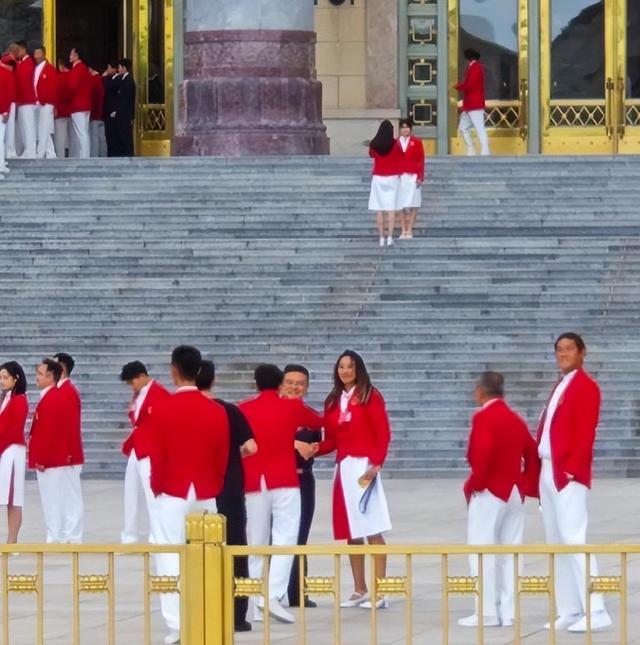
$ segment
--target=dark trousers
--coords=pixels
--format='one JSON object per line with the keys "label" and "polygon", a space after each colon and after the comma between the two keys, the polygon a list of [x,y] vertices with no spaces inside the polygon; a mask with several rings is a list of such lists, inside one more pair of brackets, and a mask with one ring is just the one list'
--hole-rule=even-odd
{"label": "dark trousers", "polygon": [[[217,511],[227,518],[227,545],[247,545],[246,526],[247,518],[244,492],[241,490],[230,493],[224,490],[217,499]],[[240,597],[234,599],[234,620],[236,625],[243,623],[246,619],[248,607],[248,597]],[[234,577],[249,578],[248,557],[235,557],[234,562]]]}
{"label": "dark trousers", "polygon": [[[299,473],[300,492],[301,498],[301,509],[300,524],[297,545],[306,545],[309,537],[312,522],[315,510],[315,479],[312,471]],[[300,602],[299,567],[299,557],[296,556],[293,561],[292,569],[288,589],[288,598],[290,606],[298,606]],[[306,577],[308,570],[307,559],[305,555],[304,560],[304,574]]]}
{"label": "dark trousers", "polygon": [[113,157],[120,156],[119,151],[119,144],[115,120],[108,115],[107,115],[104,121],[105,127],[105,135],[107,146],[107,157]]}
{"label": "dark trousers", "polygon": [[133,122],[125,118],[120,118],[116,115],[115,124],[118,139],[119,155],[117,156],[130,157],[134,157],[133,127]]}

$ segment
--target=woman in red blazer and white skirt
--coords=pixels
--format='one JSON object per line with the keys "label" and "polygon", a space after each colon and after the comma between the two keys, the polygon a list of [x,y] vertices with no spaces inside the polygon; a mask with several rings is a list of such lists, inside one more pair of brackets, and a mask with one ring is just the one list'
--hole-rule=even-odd
{"label": "woman in red blazer and white skirt", "polygon": [[422,203],[421,186],[424,181],[425,169],[425,160],[424,147],[421,139],[412,135],[412,122],[408,119],[402,119],[399,124],[400,136],[397,142],[401,159],[401,168],[402,174],[400,175],[396,210],[400,212],[402,230],[399,239],[413,239],[413,227],[417,218],[417,213]]}
{"label": "woman in red blazer and white skirt", "polygon": [[385,213],[387,217],[387,235],[386,242],[388,246],[392,245],[396,206],[399,183],[401,157],[394,136],[393,126],[390,121],[384,120],[380,125],[376,135],[370,144],[369,155],[374,161],[373,165],[371,186],[368,209],[377,213],[377,223],[380,247],[385,246],[384,225]]}
{"label": "woman in red blazer and white skirt", "polygon": [[[318,454],[337,453],[333,495],[333,519],[334,537],[338,540],[346,539],[349,544],[364,544],[365,537],[370,544],[385,544],[383,533],[392,528],[380,471],[386,457],[391,436],[389,422],[383,397],[372,385],[363,359],[354,351],[347,350],[339,357],[334,369],[334,386],[325,403],[325,436],[318,448]],[[370,608],[375,601],[377,608],[387,608],[387,599],[380,595],[374,600],[369,597],[366,581],[364,555],[352,555],[350,559],[354,582],[354,593],[341,603],[341,607],[357,607]],[[376,578],[386,577],[386,556],[377,556],[375,560]]]}
{"label": "woman in red blazer and white skirt", "polygon": [[16,543],[22,521],[22,508],[24,501],[26,458],[26,449],[24,433],[28,412],[28,403],[26,393],[26,378],[22,367],[15,360],[0,365],[0,385],[2,389],[2,400],[0,404],[0,505],[7,505],[8,527],[7,543]]}

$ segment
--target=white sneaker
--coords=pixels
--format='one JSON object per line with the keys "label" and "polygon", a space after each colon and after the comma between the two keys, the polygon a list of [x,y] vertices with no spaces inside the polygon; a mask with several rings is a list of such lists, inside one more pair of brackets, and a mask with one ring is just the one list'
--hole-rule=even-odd
{"label": "white sneaker", "polygon": [[176,631],[171,631],[164,639],[164,641],[165,645],[173,645],[179,643],[180,643],[180,633]]}
{"label": "white sneaker", "polygon": [[357,607],[370,600],[368,593],[361,594],[354,592],[348,599],[344,600],[340,603],[340,608],[346,608]]}
{"label": "white sneaker", "polygon": [[380,247],[384,247],[385,243],[385,239],[384,237],[380,237],[379,240],[379,245]]}
{"label": "white sneaker", "polygon": [[281,605],[280,601],[275,598],[269,600],[269,613],[272,618],[279,622],[287,624],[291,624],[295,622],[294,616],[289,612]]}
{"label": "white sneaker", "polygon": [[[458,620],[458,625],[465,627],[477,627],[479,623],[478,616],[474,614]],[[499,626],[500,622],[496,616],[483,616],[483,626],[486,627]]]}
{"label": "white sneaker", "polygon": [[[594,631],[600,630],[608,627],[612,625],[611,619],[606,609],[591,613],[591,630]],[[574,633],[583,633],[587,631],[587,618],[586,615],[568,627],[568,631]]]}
{"label": "white sneaker", "polygon": [[410,233],[406,235],[405,239],[409,239],[407,240],[413,239],[413,234]]}
{"label": "white sneaker", "polygon": [[[576,614],[572,614],[560,616],[557,618],[554,624],[554,630],[560,630],[565,629],[579,621],[581,614],[577,613]],[[550,629],[550,623],[545,623],[545,629]]]}
{"label": "white sneaker", "polygon": [[398,240],[403,240],[408,239],[408,237],[405,233],[401,233],[398,238]]}
{"label": "white sneaker", "polygon": [[388,236],[387,239],[387,246],[392,246],[394,243],[393,238],[392,236]]}
{"label": "white sneaker", "polygon": [[[376,603],[376,609],[385,609],[389,608],[389,603],[386,597],[379,597]],[[358,605],[364,609],[373,609],[373,604],[370,599]]]}

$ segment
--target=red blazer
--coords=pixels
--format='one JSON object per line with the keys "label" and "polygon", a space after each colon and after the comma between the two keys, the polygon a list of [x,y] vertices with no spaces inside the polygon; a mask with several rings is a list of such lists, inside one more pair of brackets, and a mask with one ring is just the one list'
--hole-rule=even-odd
{"label": "red blazer", "polygon": [[15,444],[22,445],[26,444],[24,435],[25,427],[29,408],[26,394],[16,395],[12,394],[8,404],[0,415],[0,453],[4,452],[8,447]]}
{"label": "red blazer", "polygon": [[361,402],[357,392],[352,395],[347,411],[351,416],[350,420],[340,423],[340,399],[326,409],[324,418],[325,436],[320,445],[319,455],[324,455],[336,450],[336,461],[339,462],[347,457],[367,457],[373,465],[382,466],[386,458],[391,437],[390,426],[384,399],[379,391],[374,388],[367,404]]}
{"label": "red blazer", "polygon": [[69,93],[69,110],[71,114],[79,112],[90,112],[92,108],[92,84],[91,75],[87,67],[82,61],[78,61],[73,66],[69,73],[68,83]]}
{"label": "red blazer", "polygon": [[48,62],[46,62],[41,72],[36,85],[36,95],[38,103],[42,105],[56,105],[58,100],[58,73],[54,66]]}
{"label": "red blazer", "polygon": [[[555,483],[558,490],[562,490],[570,481],[566,473],[571,474],[575,480],[587,487],[591,487],[593,451],[600,410],[601,396],[598,384],[582,367],[576,373],[559,401],[550,428],[551,458]],[[546,406],[538,425],[537,443],[540,444],[546,416]]]}
{"label": "red blazer", "polygon": [[104,97],[105,93],[103,81],[101,75],[91,73],[91,90],[92,104],[90,118],[91,121],[102,121],[103,119]]}
{"label": "red blazer", "polygon": [[48,468],[67,466],[71,464],[71,451],[67,435],[61,431],[61,419],[64,394],[54,385],[39,402],[35,410],[30,433],[28,457],[29,468],[34,468],[38,465]]}
{"label": "red blazer", "polygon": [[152,415],[154,440],[151,450],[151,486],[155,495],[165,494],[186,499],[192,483],[198,499],[213,499],[222,491],[229,452],[229,431],[227,414],[221,405],[205,397],[198,390],[183,390],[164,398],[158,407],[157,414]]}
{"label": "red blazer", "polygon": [[386,155],[382,155],[377,152],[373,148],[369,148],[369,156],[374,159],[373,164],[372,174],[378,176],[389,176],[400,175],[403,171],[403,160],[398,151],[398,145],[394,145],[390,152]]}
{"label": "red blazer", "polygon": [[259,492],[261,488],[261,479],[264,475],[267,489],[288,488],[298,488],[299,484],[294,447],[297,430],[301,427],[320,429],[323,423],[322,417],[300,399],[289,399],[281,398],[276,390],[266,390],[239,404],[239,408],[245,416],[254,434],[258,447],[257,453],[242,460],[245,474],[245,493]]}
{"label": "red blazer", "polygon": [[15,88],[14,73],[4,67],[0,66],[0,115],[8,114],[10,111],[12,103],[15,102]]}
{"label": "red blazer", "polygon": [[17,62],[16,69],[16,102],[18,106],[23,105],[36,105],[36,95],[34,85],[34,78],[35,64],[32,58],[27,54],[23,59]]}
{"label": "red blazer", "polygon": [[472,416],[472,427],[468,445],[467,460],[471,468],[471,473],[464,485],[464,493],[468,503],[473,493],[488,490],[494,495],[507,502],[514,486],[518,486],[522,499],[526,496],[538,497],[540,465],[536,444],[525,421],[508,406],[504,400],[498,399],[485,408],[479,410]]}
{"label": "red blazer", "polygon": [[422,140],[416,136],[410,135],[406,152],[402,150],[402,147],[399,138],[396,144],[398,148],[398,152],[401,158],[401,172],[408,174],[416,174],[419,181],[423,183],[425,174],[425,159],[424,146]]}
{"label": "red blazer", "polygon": [[463,104],[462,111],[485,110],[485,105],[484,80],[485,74],[483,65],[480,62],[476,61],[469,64],[464,79],[455,86],[463,95]]}
{"label": "red blazer", "polygon": [[55,109],[55,118],[69,118],[71,113],[70,110],[70,91],[69,84],[70,72],[58,72],[58,94]]}
{"label": "red blazer", "polygon": [[70,379],[66,379],[59,388],[61,399],[61,407],[60,432],[67,436],[70,454],[69,465],[80,465],[84,464],[84,457],[81,424],[81,400],[77,389]]}
{"label": "red blazer", "polygon": [[152,416],[154,410],[157,410],[162,403],[166,399],[171,396],[168,390],[163,386],[154,380],[151,384],[140,409],[137,419],[134,418],[135,404],[135,399],[132,404],[129,414],[130,420],[133,428],[131,433],[124,443],[122,449],[123,453],[128,456],[131,454],[132,449],[135,449],[137,459],[140,460],[150,456],[154,440]]}

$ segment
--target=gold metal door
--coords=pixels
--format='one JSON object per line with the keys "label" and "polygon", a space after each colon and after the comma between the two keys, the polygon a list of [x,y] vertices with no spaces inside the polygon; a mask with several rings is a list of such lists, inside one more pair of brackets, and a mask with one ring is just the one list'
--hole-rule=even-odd
{"label": "gold metal door", "polygon": [[[527,115],[528,105],[528,0],[449,0],[449,85],[455,84],[465,74],[465,62],[461,53],[469,46],[481,52],[485,72],[486,120],[492,154],[523,154],[527,153],[528,121]],[[457,130],[459,112],[457,95],[452,91],[449,104],[450,150],[451,154],[466,154],[466,147]]]}

